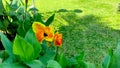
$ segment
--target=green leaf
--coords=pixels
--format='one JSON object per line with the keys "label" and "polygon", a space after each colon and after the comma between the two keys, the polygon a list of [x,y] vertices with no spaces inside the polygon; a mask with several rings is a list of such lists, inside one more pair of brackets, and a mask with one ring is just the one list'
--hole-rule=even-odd
{"label": "green leaf", "polygon": [[119,41],[116,51],[115,55],[120,56],[120,41]]}
{"label": "green leaf", "polygon": [[120,68],[120,41],[119,41],[116,51],[113,55],[111,59],[111,62],[109,67],[112,68]]}
{"label": "green leaf", "polygon": [[39,59],[40,59],[41,62],[42,60],[42,63],[47,64],[47,61],[52,60],[55,58],[56,53],[52,50],[48,50],[48,52],[46,52],[42,57],[41,55]]}
{"label": "green leaf", "polygon": [[13,46],[12,42],[2,33],[0,31],[0,35],[1,41],[4,47],[6,52],[11,56],[13,56],[13,54],[12,50],[13,48],[12,49]]}
{"label": "green leaf", "polygon": [[109,51],[109,54],[112,58],[113,54],[113,49],[112,47]]}
{"label": "green leaf", "polygon": [[41,54],[45,54],[48,50],[49,46],[48,48],[47,41],[43,40],[41,46],[42,47]]}
{"label": "green leaf", "polygon": [[63,53],[59,55],[58,55],[57,59],[58,63],[63,67],[61,68],[66,68],[67,64],[67,60],[65,56],[64,57],[64,53]]}
{"label": "green leaf", "polygon": [[86,62],[82,61],[80,62],[78,62],[80,63],[76,65],[77,68],[81,68],[79,67],[83,68],[87,68],[87,66]]}
{"label": "green leaf", "polygon": [[42,21],[42,17],[40,13],[35,13],[33,17],[34,19],[34,21],[43,23],[44,25],[43,19]]}
{"label": "green leaf", "polygon": [[20,6],[18,6],[19,0],[13,0],[10,6],[11,8],[11,10],[16,11],[14,10],[18,10],[16,9]]}
{"label": "green leaf", "polygon": [[25,40],[31,44],[34,49],[34,52],[36,59],[39,55],[41,50],[41,46],[36,37],[32,29],[30,29],[27,33],[25,37]]}
{"label": "green leaf", "polygon": [[48,18],[48,19],[45,23],[46,26],[48,26],[53,22],[55,14],[52,15],[52,16]]}
{"label": "green leaf", "polygon": [[103,68],[109,68],[109,67],[111,56],[107,54],[104,59],[102,63]]}
{"label": "green leaf", "polygon": [[27,65],[31,68],[44,68],[42,62],[38,60],[32,60],[34,61],[26,62],[26,66]]}
{"label": "green leaf", "polygon": [[[23,16],[22,14],[19,18],[19,22],[20,20],[19,26],[17,30],[18,34],[23,37],[25,36],[27,32],[31,27],[31,17],[29,13],[26,13],[26,18],[24,14]],[[24,16],[25,18],[23,18]]]}
{"label": "green leaf", "polygon": [[12,57],[9,57],[2,62],[4,63],[13,63],[16,59]]}
{"label": "green leaf", "polygon": [[47,66],[47,68],[62,68],[59,63],[53,60],[50,60],[46,63],[48,63]]}
{"label": "green leaf", "polygon": [[19,63],[11,63],[13,64],[9,63],[2,63],[1,65],[0,63],[0,68],[29,68],[24,65]]}
{"label": "green leaf", "polygon": [[87,62],[86,63],[87,67],[85,68],[95,68],[95,65],[91,63]]}
{"label": "green leaf", "polygon": [[27,42],[21,37],[17,35],[15,38],[13,46],[13,52],[14,54],[19,56],[22,61],[30,61],[34,59],[34,49],[31,44],[30,44]]}
{"label": "green leaf", "polygon": [[67,66],[71,67],[78,64],[77,60],[73,57],[69,58],[67,58],[67,62],[68,62]]}
{"label": "green leaf", "polygon": [[0,11],[0,15],[3,15],[4,10],[4,6],[3,5],[2,0],[0,0],[0,6],[1,10]]}
{"label": "green leaf", "polygon": [[10,12],[10,6],[7,0],[2,0],[3,5],[5,9],[5,12]]}
{"label": "green leaf", "polygon": [[78,60],[78,63],[82,61],[84,58],[84,51],[83,51],[78,55],[76,57],[77,62]]}
{"label": "green leaf", "polygon": [[22,24],[19,24],[17,31],[18,35],[22,36],[23,37],[24,37],[27,31],[24,29],[24,23],[20,23]]}
{"label": "green leaf", "polygon": [[17,11],[18,14],[24,14],[24,7],[22,6],[20,6]]}

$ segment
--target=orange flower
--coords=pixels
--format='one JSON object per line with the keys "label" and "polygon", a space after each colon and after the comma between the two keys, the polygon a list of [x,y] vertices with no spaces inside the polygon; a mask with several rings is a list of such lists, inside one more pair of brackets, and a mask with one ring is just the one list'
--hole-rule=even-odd
{"label": "orange flower", "polygon": [[43,32],[38,32],[37,31],[36,36],[39,42],[42,42],[43,38],[44,40],[44,36]]}
{"label": "orange flower", "polygon": [[62,34],[58,34],[58,32],[57,32],[54,37],[54,45],[57,46],[62,46]]}
{"label": "orange flower", "polygon": [[39,22],[34,22],[32,25],[33,30],[35,33],[41,31],[39,32],[44,32],[44,30],[46,26],[43,24]]}
{"label": "orange flower", "polygon": [[52,42],[52,41],[54,37],[54,30],[52,28],[48,27],[45,28],[45,34],[44,32],[45,36],[45,40]]}
{"label": "orange flower", "polygon": [[38,22],[34,22],[32,25],[33,31],[34,31],[39,42],[43,42],[41,41],[45,39],[47,41],[53,42],[52,41],[54,37],[54,30],[51,28],[47,26],[47,27],[43,24]]}

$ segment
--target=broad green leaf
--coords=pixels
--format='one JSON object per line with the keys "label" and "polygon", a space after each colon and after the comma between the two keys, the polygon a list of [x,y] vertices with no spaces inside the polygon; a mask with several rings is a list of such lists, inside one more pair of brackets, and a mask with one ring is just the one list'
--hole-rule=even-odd
{"label": "broad green leaf", "polygon": [[[0,53],[0,58],[2,59],[2,63],[14,63],[12,62],[16,61],[16,57],[13,55],[8,55],[8,54],[5,50],[1,50]],[[1,60],[0,59],[0,61],[1,61]]]}
{"label": "broad green leaf", "polygon": [[0,7],[1,11],[0,9],[0,15],[3,15],[4,10],[4,6],[3,5],[2,0],[0,0]]}
{"label": "broad green leaf", "polygon": [[17,60],[14,59],[16,58],[9,56],[11,57],[9,57],[2,62],[4,63],[12,63]]}
{"label": "broad green leaf", "polygon": [[20,6],[17,11],[18,14],[24,14],[24,7],[22,6]]}
{"label": "broad green leaf", "polygon": [[115,55],[119,56],[120,58],[120,41],[119,41],[116,51]]}
{"label": "broad green leaf", "polygon": [[86,62],[82,61],[80,62],[75,66],[78,68],[87,68],[87,66]]}
{"label": "broad green leaf", "polygon": [[52,16],[48,18],[48,19],[45,23],[46,26],[48,26],[53,22],[55,14],[52,15]]}
{"label": "broad green leaf", "polygon": [[49,60],[47,63],[47,68],[62,68],[58,62],[53,60]]}
{"label": "broad green leaf", "polygon": [[57,62],[63,67],[61,68],[66,68],[67,64],[67,60],[63,52],[62,54],[58,55],[57,60]]}
{"label": "broad green leaf", "polygon": [[17,4],[19,0],[13,0],[12,3],[12,5],[17,5]]}
{"label": "broad green leaf", "polygon": [[0,35],[1,41],[4,47],[6,52],[11,56],[13,56],[13,54],[12,50],[13,48],[12,49],[13,46],[12,42],[2,33],[0,31]]}
{"label": "broad green leaf", "polygon": [[113,55],[111,59],[111,62],[109,67],[112,68],[120,68],[120,41],[119,41],[116,51]]}
{"label": "broad green leaf", "polygon": [[24,23],[20,23],[22,24],[19,24],[17,31],[18,35],[22,36],[23,37],[24,37],[27,31],[24,29]]}
{"label": "broad green leaf", "polygon": [[93,63],[85,62],[87,66],[86,68],[95,68],[95,65]]}
{"label": "broad green leaf", "polygon": [[44,25],[43,19],[42,21],[42,17],[40,13],[35,13],[33,17],[34,17],[34,21],[43,23]]}
{"label": "broad green leaf", "polygon": [[41,53],[44,54],[47,52],[49,47],[47,45],[47,41],[43,40],[41,45],[42,49]]}
{"label": "broad green leaf", "polygon": [[112,47],[109,51],[109,55],[112,57],[114,53],[113,54],[113,49]]}
{"label": "broad green leaf", "polygon": [[30,29],[27,33],[25,37],[25,40],[31,44],[34,49],[34,52],[36,59],[39,55],[41,50],[41,46],[36,37],[32,29]]}
{"label": "broad green leaf", "polygon": [[66,65],[70,67],[78,64],[77,60],[73,57],[69,58],[67,58],[67,62],[69,63]]}
{"label": "broad green leaf", "polygon": [[22,64],[18,63],[2,63],[1,65],[0,63],[0,68],[28,68],[28,67]]}
{"label": "broad green leaf", "polygon": [[46,64],[48,62],[46,61],[53,60],[55,57],[56,53],[54,51],[50,50],[47,51],[49,52],[47,52],[42,56],[39,57],[40,61],[42,61],[42,63]]}
{"label": "broad green leaf", "polygon": [[31,68],[44,68],[42,62],[38,60],[34,60],[32,61],[24,63],[29,66]]}
{"label": "broad green leaf", "polygon": [[10,6],[8,2],[8,0],[2,0],[2,2],[6,12],[10,12]]}
{"label": "broad green leaf", "polygon": [[[27,12],[25,17],[25,14],[24,14],[19,17],[18,17],[20,22],[19,25],[18,29],[17,30],[18,34],[23,37],[25,36],[27,32],[31,27],[31,17],[29,13],[28,14]],[[24,18],[23,19],[23,17],[24,17]]]}
{"label": "broad green leaf", "polygon": [[16,9],[20,6],[18,6],[19,0],[13,0],[10,6],[11,6],[11,10],[16,11],[14,10],[18,10]]}
{"label": "broad green leaf", "polygon": [[34,59],[34,49],[31,44],[30,44],[27,42],[21,37],[17,35],[15,38],[13,46],[13,52],[14,54],[19,56],[22,61],[29,61]]}
{"label": "broad green leaf", "polygon": [[78,55],[77,54],[76,59],[79,63],[80,62],[84,59],[84,51],[83,51]]}
{"label": "broad green leaf", "polygon": [[109,68],[109,67],[111,56],[107,54],[104,59],[102,63],[103,68]]}

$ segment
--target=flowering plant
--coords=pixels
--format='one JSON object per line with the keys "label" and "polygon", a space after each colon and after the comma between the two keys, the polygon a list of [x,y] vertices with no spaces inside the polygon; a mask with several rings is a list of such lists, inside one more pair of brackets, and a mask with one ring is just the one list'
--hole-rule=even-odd
{"label": "flowering plant", "polygon": [[38,41],[42,43],[42,42],[45,38],[46,41],[52,42],[54,39],[54,45],[57,46],[61,46],[62,44],[62,34],[58,34],[58,33],[57,31],[54,35],[54,29],[48,26],[46,26],[43,24],[39,22],[34,22],[32,26],[33,30],[35,33],[38,40]]}
{"label": "flowering plant", "polygon": [[[83,60],[84,56],[84,52],[80,53],[80,54],[73,57],[66,57],[64,54],[63,50],[59,51],[60,47],[62,50],[62,45],[63,41],[62,40],[63,38],[61,33],[55,31],[50,25],[53,21],[55,16],[55,14],[54,14],[47,19],[46,21],[42,20],[42,16],[34,6],[32,8],[28,8],[28,0],[25,0],[25,4],[21,1],[23,0],[11,0],[10,3],[6,0],[3,1],[3,4],[2,1],[3,0],[0,0],[0,6],[1,8],[1,5],[4,10],[0,10],[0,30],[2,30],[2,32],[0,32],[0,39],[2,43],[5,50],[4,49],[1,55],[0,53],[0,59],[1,57],[2,61],[0,64],[0,68],[81,68],[79,67],[88,68],[94,68],[94,64],[93,64],[86,62]],[[5,12],[2,11],[6,10],[5,11]],[[4,5],[4,7],[2,6]]]}

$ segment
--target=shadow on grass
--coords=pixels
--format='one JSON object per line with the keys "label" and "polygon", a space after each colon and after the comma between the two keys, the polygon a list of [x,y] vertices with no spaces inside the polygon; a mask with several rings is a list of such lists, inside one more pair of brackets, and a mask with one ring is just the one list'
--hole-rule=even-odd
{"label": "shadow on grass", "polygon": [[68,12],[81,13],[83,11],[80,9],[75,9],[71,10],[65,9],[60,9],[58,10],[57,10],[49,12],[44,12],[47,13],[61,13],[62,12],[63,13]]}
{"label": "shadow on grass", "polygon": [[68,13],[64,15],[62,14],[61,13],[61,17],[70,24],[67,26],[61,26],[59,31],[62,33],[63,33],[63,46],[66,54],[69,56],[77,54],[84,50],[85,52],[85,60],[88,61],[95,63],[98,67],[101,62],[101,61],[103,58],[106,52],[111,48],[116,48],[118,41],[118,40],[120,37],[120,31],[118,30],[113,30],[113,29],[108,27],[105,23],[106,22],[102,22],[100,18],[93,15],[88,15],[80,17],[79,17],[74,13]]}

